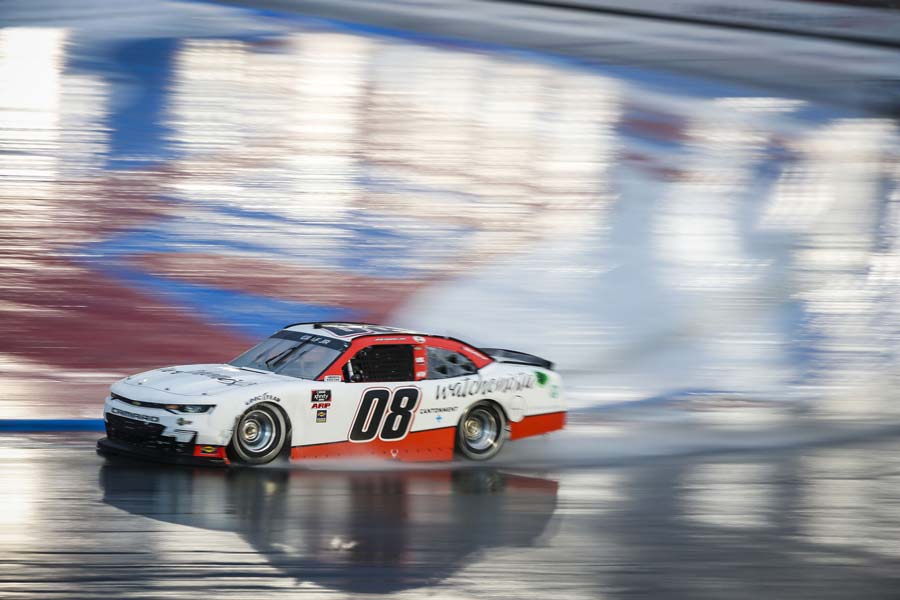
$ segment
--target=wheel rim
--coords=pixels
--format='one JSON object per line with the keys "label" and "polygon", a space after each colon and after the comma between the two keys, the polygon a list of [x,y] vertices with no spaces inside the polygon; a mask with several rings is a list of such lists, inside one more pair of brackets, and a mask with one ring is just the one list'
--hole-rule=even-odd
{"label": "wheel rim", "polygon": [[239,439],[241,446],[251,453],[259,453],[264,452],[270,448],[274,442],[276,437],[276,425],[273,417],[264,411],[255,410],[248,413],[241,421],[239,428]]}
{"label": "wheel rim", "polygon": [[478,408],[467,416],[463,426],[463,429],[466,445],[473,450],[481,452],[488,450],[494,446],[498,438],[499,430],[499,421],[496,415],[486,409]]}

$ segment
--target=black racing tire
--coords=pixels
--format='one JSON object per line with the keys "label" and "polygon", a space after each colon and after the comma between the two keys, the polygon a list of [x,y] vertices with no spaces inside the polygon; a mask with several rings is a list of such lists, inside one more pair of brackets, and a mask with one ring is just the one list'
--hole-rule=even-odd
{"label": "black racing tire", "polygon": [[457,429],[457,448],[462,455],[471,460],[481,461],[490,459],[498,453],[502,447],[506,437],[506,422],[503,412],[495,403],[488,401],[480,401],[469,407],[460,420]]}
{"label": "black racing tire", "polygon": [[231,442],[228,448],[229,457],[236,463],[246,465],[260,465],[270,463],[281,455],[287,443],[287,435],[290,428],[286,418],[280,409],[270,404],[263,403],[254,405],[248,408],[236,422]]}

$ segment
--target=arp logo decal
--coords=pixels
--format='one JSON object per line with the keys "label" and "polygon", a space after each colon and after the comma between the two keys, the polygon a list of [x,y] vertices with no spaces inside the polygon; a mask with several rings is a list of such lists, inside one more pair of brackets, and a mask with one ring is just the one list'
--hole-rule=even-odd
{"label": "arp logo decal", "polygon": [[316,422],[319,423],[325,423],[327,420],[327,410],[317,410],[316,413]]}
{"label": "arp logo decal", "polygon": [[[325,390],[312,390],[311,395],[311,399],[312,403],[311,408],[316,409],[326,409],[331,407],[332,392],[329,388]],[[323,422],[317,420],[317,422]]]}

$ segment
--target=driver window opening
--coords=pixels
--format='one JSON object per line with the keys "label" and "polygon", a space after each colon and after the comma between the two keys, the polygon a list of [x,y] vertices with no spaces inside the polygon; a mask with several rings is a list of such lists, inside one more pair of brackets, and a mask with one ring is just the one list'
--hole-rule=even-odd
{"label": "driver window opening", "polygon": [[413,346],[409,345],[395,344],[397,345],[376,345],[361,349],[344,367],[344,377],[347,382],[375,382],[414,381]]}

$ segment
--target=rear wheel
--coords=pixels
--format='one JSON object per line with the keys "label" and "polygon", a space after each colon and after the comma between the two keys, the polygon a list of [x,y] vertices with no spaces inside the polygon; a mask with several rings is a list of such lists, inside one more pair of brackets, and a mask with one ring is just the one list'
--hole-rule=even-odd
{"label": "rear wheel", "polygon": [[285,446],[288,427],[284,416],[280,410],[268,404],[258,404],[248,409],[240,418],[235,427],[229,450],[230,457],[236,462],[251,465],[267,464],[280,455]]}
{"label": "rear wheel", "polygon": [[505,439],[505,418],[499,408],[494,403],[483,401],[475,404],[468,409],[459,422],[457,436],[459,450],[466,457],[472,460],[486,460],[496,455],[500,450]]}

